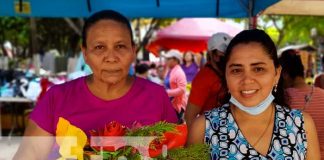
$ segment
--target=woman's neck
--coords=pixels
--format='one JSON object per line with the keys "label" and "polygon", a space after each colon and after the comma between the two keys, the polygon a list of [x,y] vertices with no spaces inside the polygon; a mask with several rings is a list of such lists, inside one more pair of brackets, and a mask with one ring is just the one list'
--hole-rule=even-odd
{"label": "woman's neck", "polygon": [[192,63],[192,61],[187,62],[189,61],[186,62],[186,67],[189,67]]}
{"label": "woman's neck", "polygon": [[303,77],[296,77],[292,83],[291,87],[294,88],[303,88],[308,87],[308,86],[305,81]]}
{"label": "woman's neck", "polygon": [[98,97],[99,97],[105,100],[110,100],[119,98],[126,94],[128,92],[132,85],[134,80],[134,77],[129,77],[131,76],[126,77],[125,79],[118,82],[114,84],[112,83],[108,83],[104,82],[99,79],[95,79],[93,76],[89,76],[87,80],[87,83],[91,92]]}

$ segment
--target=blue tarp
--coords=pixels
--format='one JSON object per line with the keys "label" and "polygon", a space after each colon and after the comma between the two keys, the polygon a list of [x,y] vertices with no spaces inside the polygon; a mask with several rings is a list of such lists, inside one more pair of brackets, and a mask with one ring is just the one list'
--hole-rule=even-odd
{"label": "blue tarp", "polygon": [[249,17],[250,15],[255,15],[269,6],[279,1],[280,0],[0,0],[0,16],[17,16],[40,17],[86,17],[94,12],[105,9],[112,9],[120,12],[130,18],[143,17],[147,17],[166,18],[170,17],[174,18],[189,17],[215,17],[234,18]]}

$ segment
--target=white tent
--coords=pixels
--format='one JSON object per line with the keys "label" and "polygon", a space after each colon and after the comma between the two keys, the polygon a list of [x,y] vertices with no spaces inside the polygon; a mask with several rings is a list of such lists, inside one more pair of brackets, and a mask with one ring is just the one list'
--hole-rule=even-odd
{"label": "white tent", "polygon": [[263,14],[270,14],[289,15],[309,15],[320,16],[324,16],[324,0],[282,0],[277,3],[271,6],[264,11]]}

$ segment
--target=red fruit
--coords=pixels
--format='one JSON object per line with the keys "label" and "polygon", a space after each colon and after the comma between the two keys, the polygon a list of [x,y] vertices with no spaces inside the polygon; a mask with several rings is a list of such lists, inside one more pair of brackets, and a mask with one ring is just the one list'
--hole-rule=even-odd
{"label": "red fruit", "polygon": [[160,155],[162,152],[163,145],[166,145],[166,141],[167,143],[166,139],[162,138],[161,140],[161,138],[157,138],[155,139],[150,143],[149,148],[149,156],[152,158],[154,158]]}
{"label": "red fruit", "polygon": [[164,134],[165,139],[166,137],[166,142],[168,150],[171,149],[181,147],[185,145],[187,137],[188,132],[187,127],[187,125],[183,124],[181,125],[177,125],[175,129],[177,130],[174,132],[165,132]]}

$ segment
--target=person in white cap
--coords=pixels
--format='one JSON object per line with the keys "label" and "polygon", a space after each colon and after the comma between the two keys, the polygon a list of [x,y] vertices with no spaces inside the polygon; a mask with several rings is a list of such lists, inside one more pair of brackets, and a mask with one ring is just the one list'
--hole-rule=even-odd
{"label": "person in white cap", "polygon": [[189,128],[193,121],[197,116],[205,111],[210,110],[214,107],[220,105],[220,101],[224,96],[225,89],[222,86],[221,80],[223,76],[221,73],[221,67],[223,67],[223,61],[224,54],[228,45],[232,38],[232,37],[225,33],[220,32],[213,35],[208,41],[208,45],[207,64],[202,68],[200,70],[193,80],[192,82],[192,86],[189,97],[188,102],[187,108],[185,114],[185,119]]}
{"label": "person in white cap", "polygon": [[13,49],[12,45],[10,41],[5,41],[5,43],[3,45],[5,51],[5,55],[8,56],[9,59],[12,59],[14,55],[13,50]]}
{"label": "person in white cap", "polygon": [[180,65],[182,60],[182,56],[180,52],[177,50],[172,49],[168,51],[164,57],[166,58],[166,64],[169,69],[164,79],[164,84],[167,89],[167,92],[171,100],[172,104],[176,111],[178,116],[178,122],[182,124],[183,118],[183,114],[186,108],[187,102],[186,92],[186,88],[187,82],[185,74]]}

